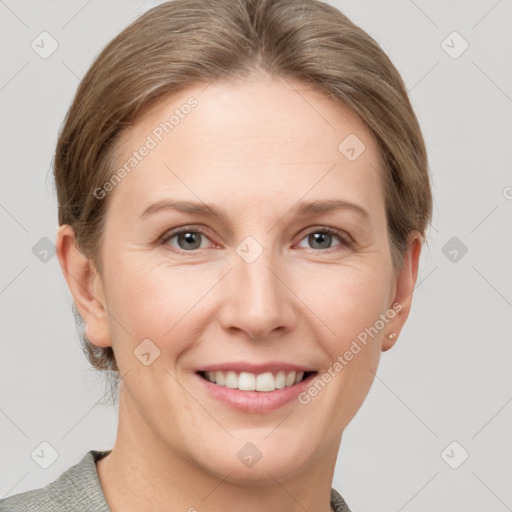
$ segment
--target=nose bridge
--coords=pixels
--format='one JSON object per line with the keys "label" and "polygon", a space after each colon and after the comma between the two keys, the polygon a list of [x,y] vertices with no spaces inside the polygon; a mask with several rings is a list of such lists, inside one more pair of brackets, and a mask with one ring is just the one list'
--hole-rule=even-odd
{"label": "nose bridge", "polygon": [[237,246],[233,264],[233,270],[231,274],[232,284],[230,288],[232,295],[226,299],[230,304],[227,310],[231,312],[225,319],[231,327],[236,327],[246,331],[252,338],[268,336],[275,328],[288,326],[292,320],[292,309],[286,287],[278,276],[281,266],[278,260],[278,254],[270,248],[265,248],[253,237],[247,237]]}

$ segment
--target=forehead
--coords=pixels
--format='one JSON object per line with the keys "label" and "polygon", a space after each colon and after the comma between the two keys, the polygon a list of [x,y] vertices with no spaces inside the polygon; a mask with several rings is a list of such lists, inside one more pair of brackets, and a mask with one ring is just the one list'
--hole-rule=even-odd
{"label": "forehead", "polygon": [[[317,198],[331,196],[333,191],[343,191],[344,198],[382,205],[380,158],[377,146],[368,129],[347,106],[328,97],[325,93],[294,80],[262,77],[249,82],[198,84],[154,104],[132,127],[123,133],[117,148],[117,167],[129,168],[129,174],[115,190],[113,202],[130,202],[139,212],[151,201],[177,195],[191,199],[205,198],[217,202],[262,205],[261,201],[272,202],[278,197],[299,200],[311,191]],[[135,155],[144,146],[151,149],[143,151],[145,156]]]}

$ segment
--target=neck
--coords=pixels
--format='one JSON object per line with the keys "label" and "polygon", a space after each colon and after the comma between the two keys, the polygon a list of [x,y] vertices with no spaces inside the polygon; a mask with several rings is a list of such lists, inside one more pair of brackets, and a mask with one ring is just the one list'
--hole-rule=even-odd
{"label": "neck", "polygon": [[339,445],[333,446],[331,452],[323,454],[304,471],[285,478],[277,478],[268,473],[269,477],[263,485],[230,481],[230,470],[225,475],[213,474],[168,446],[154,434],[141,416],[128,409],[125,397],[121,391],[119,402],[119,419],[116,443],[110,454],[97,462],[98,475],[111,512],[128,512],[146,510],[157,512],[180,510],[191,512],[225,512],[226,507],[241,506],[245,512],[280,512],[284,510],[292,512],[330,512],[330,491]]}

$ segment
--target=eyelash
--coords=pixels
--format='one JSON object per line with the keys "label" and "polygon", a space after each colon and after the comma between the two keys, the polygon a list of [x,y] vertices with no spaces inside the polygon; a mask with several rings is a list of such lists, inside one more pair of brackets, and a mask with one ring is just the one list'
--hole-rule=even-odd
{"label": "eyelash", "polygon": [[[336,229],[328,227],[322,227],[320,228],[313,228],[306,232],[300,240],[301,241],[312,233],[325,233],[336,236],[340,242],[340,246],[347,248],[352,248],[354,244],[352,240],[348,235],[346,236],[340,231]],[[204,230],[197,228],[184,227],[165,233],[158,244],[165,247],[171,239],[183,233],[199,233],[209,239],[208,235]],[[187,251],[174,247],[170,249],[181,254],[192,254],[201,249],[196,249]],[[337,247],[336,246],[325,249],[317,249],[309,248],[313,251],[324,252],[329,252]]]}

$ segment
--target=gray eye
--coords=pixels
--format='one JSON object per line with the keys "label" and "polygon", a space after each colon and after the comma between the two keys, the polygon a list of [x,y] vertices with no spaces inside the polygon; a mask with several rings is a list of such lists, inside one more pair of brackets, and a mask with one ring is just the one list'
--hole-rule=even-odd
{"label": "gray eye", "polygon": [[189,249],[190,250],[197,249],[200,247],[202,234],[198,232],[190,231],[180,233],[176,235],[178,242],[179,248],[185,250]]}
{"label": "gray eye", "polygon": [[[306,240],[307,246],[313,249],[318,250],[325,249],[329,249],[336,246],[346,246],[348,245],[344,238],[341,235],[326,228],[322,229],[320,228],[312,231],[308,234],[302,239],[301,244]],[[336,239],[338,243],[334,243]],[[305,247],[303,244],[301,247]]]}
{"label": "gray eye", "polygon": [[[329,248],[331,244],[333,238],[331,234],[323,232],[319,232],[317,233],[313,233],[308,236],[308,242],[311,242],[312,248],[317,249]],[[315,244],[319,245],[315,247]]]}
{"label": "gray eye", "polygon": [[[199,249],[205,247],[200,245],[203,240],[209,240],[207,236],[199,230],[183,229],[184,230],[172,232],[164,239],[162,243],[171,245],[181,250],[186,251],[191,251]],[[175,239],[176,239],[176,242],[170,242]]]}

